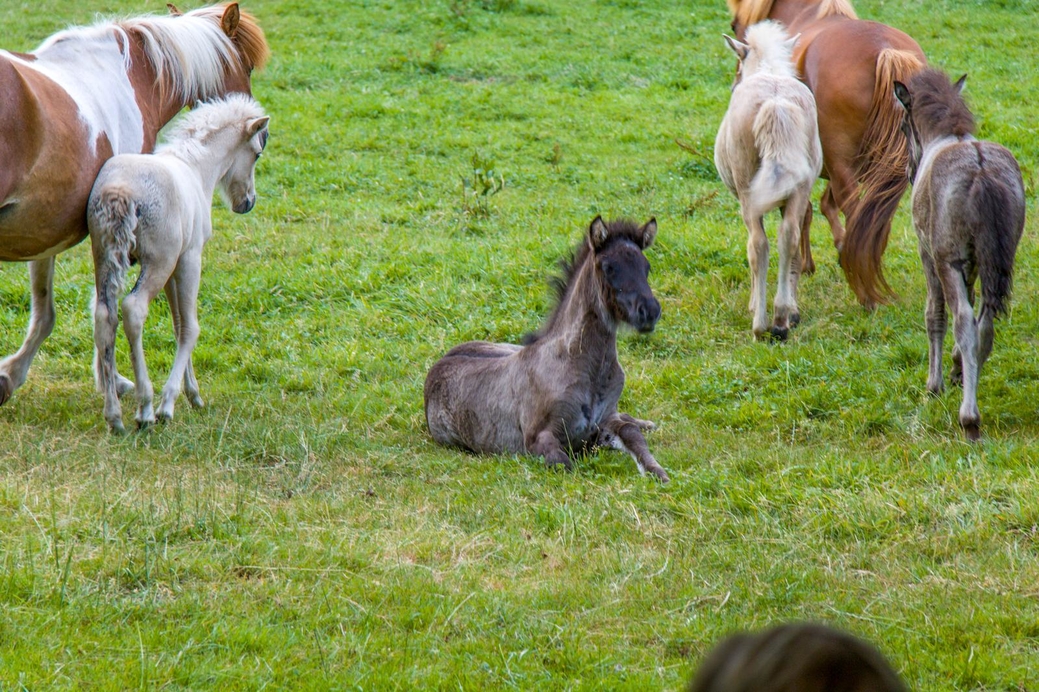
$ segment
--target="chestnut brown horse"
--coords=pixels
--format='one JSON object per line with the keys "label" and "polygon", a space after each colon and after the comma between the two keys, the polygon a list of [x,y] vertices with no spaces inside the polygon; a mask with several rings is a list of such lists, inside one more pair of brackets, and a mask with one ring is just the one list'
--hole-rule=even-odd
{"label": "chestnut brown horse", "polygon": [[[823,154],[823,177],[828,179],[819,207],[828,220],[847,280],[861,303],[871,307],[893,294],[882,274],[881,259],[888,240],[892,218],[908,183],[905,175],[907,156],[905,139],[900,132],[902,113],[892,96],[893,81],[906,81],[927,62],[918,44],[906,34],[886,25],[858,19],[848,0],[726,0],[734,16],[732,29],[742,41],[747,27],[766,18],[782,22],[791,35],[802,35],[792,57],[800,76],[815,95]],[[802,239],[805,272],[814,270],[806,235]],[[843,228],[838,212],[843,212],[848,226]]]}
{"label": "chestnut brown horse", "polygon": [[251,93],[251,72],[265,64],[270,51],[257,21],[234,4],[205,7],[183,14],[170,5],[171,16],[145,16],[68,29],[49,37],[33,53],[0,52],[0,261],[28,261],[31,286],[31,313],[28,331],[20,350],[0,362],[0,405],[24,382],[32,360],[56,322],[52,288],[55,256],[87,237],[86,208],[88,196],[101,165],[114,154],[151,152],[159,129],[188,104],[229,93]]}

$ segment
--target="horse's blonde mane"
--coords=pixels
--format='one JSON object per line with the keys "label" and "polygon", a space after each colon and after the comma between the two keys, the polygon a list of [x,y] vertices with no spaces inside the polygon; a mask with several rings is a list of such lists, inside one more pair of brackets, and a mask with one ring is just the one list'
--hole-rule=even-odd
{"label": "horse's blonde mane", "polygon": [[727,0],[730,10],[738,23],[746,28],[767,18],[772,7],[774,0]]}
{"label": "horse's blonde mane", "polygon": [[[101,20],[89,27],[72,27],[53,35],[38,48],[39,53],[57,41],[78,38],[93,38],[114,30],[126,46],[130,43],[130,34],[140,37],[148,60],[158,76],[169,79],[171,92],[186,103],[212,96],[223,86],[226,71],[230,68],[254,69],[263,67],[271,53],[263,33],[252,15],[242,12],[234,40],[228,37],[221,27],[224,4],[200,8],[178,16],[162,16],[148,15],[115,20]],[[128,70],[130,66],[130,52],[124,51],[124,61]]]}
{"label": "horse's blonde mane", "polygon": [[852,19],[858,19],[857,15],[849,0],[822,0],[817,14],[817,18],[821,18],[831,16],[843,16]]}
{"label": "horse's blonde mane", "polygon": [[[767,18],[772,8],[774,0],[726,0],[731,12],[739,24],[748,27]],[[820,0],[816,18],[838,15],[854,19],[858,19],[857,15],[849,0]]]}

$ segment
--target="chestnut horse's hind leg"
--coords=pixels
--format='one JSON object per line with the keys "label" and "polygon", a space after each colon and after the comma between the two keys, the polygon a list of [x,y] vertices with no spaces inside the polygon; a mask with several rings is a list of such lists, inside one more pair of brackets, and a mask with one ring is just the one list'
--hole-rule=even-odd
{"label": "chestnut horse's hind leg", "polygon": [[853,172],[833,165],[830,169],[830,178],[820,200],[820,209],[830,224],[835,248],[840,253],[843,247],[846,230],[840,218],[840,212],[843,211],[845,218],[850,217],[856,198],[856,180]]}
{"label": "chestnut horse's hind leg", "polygon": [[2,405],[25,380],[30,366],[42,343],[52,332],[56,318],[53,293],[54,256],[45,259],[30,261],[29,266],[31,289],[31,314],[27,335],[20,349],[14,354],[0,361],[0,405]]}
{"label": "chestnut horse's hind leg", "polygon": [[669,482],[669,477],[665,470],[660,466],[651,453],[640,428],[644,428],[641,424],[649,421],[640,421],[624,413],[615,413],[608,418],[602,426],[599,444],[607,445],[628,453],[633,457],[641,474],[651,473],[665,483]]}
{"label": "chestnut horse's hind leg", "polygon": [[813,257],[811,252],[810,235],[811,223],[813,215],[813,211],[811,201],[809,200],[802,223],[800,236],[801,264],[801,273],[807,275],[814,274],[816,269]]}

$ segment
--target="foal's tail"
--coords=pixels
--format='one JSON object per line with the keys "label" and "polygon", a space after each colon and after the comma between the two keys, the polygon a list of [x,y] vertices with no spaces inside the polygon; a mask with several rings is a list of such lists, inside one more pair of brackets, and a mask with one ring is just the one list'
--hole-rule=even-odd
{"label": "foal's tail", "polygon": [[95,255],[98,296],[114,311],[115,301],[122,290],[125,278],[131,264],[130,254],[136,246],[137,241],[135,233],[138,223],[137,205],[130,190],[120,185],[111,185],[103,188],[97,197],[92,198],[88,212],[89,224]]}
{"label": "foal's tail", "polygon": [[810,114],[793,102],[785,99],[777,99],[764,102],[752,122],[755,144],[761,158],[761,165],[751,182],[749,192],[749,201],[753,209],[763,213],[778,206],[807,180],[814,180],[818,173],[812,166],[807,154],[811,149],[810,135],[812,124],[808,120]]}
{"label": "foal's tail", "polygon": [[986,176],[978,176],[968,191],[967,205],[977,216],[972,220],[975,231],[974,245],[984,309],[991,310],[995,318],[1006,312],[1012,287],[1013,264],[1020,233],[1019,215],[1016,210],[1020,208],[1020,202],[1005,185]]}

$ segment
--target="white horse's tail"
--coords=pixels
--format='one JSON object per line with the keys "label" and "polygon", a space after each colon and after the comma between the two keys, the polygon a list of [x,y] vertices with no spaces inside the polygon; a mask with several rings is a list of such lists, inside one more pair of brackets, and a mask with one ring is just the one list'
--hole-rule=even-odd
{"label": "white horse's tail", "polygon": [[135,232],[138,224],[137,206],[131,191],[122,185],[111,185],[103,188],[97,198],[90,201],[91,231],[101,252],[94,256],[102,264],[98,269],[98,293],[113,310],[116,300],[123,288],[123,284],[131,263],[130,255],[137,243]]}
{"label": "white horse's tail", "polygon": [[756,147],[761,158],[761,166],[751,182],[749,193],[749,199],[753,209],[764,212],[774,208],[787,199],[807,179],[814,179],[816,172],[812,170],[809,154],[811,143],[809,139],[810,125],[807,121],[808,113],[791,100],[781,98],[764,102],[755,117],[752,128]]}

